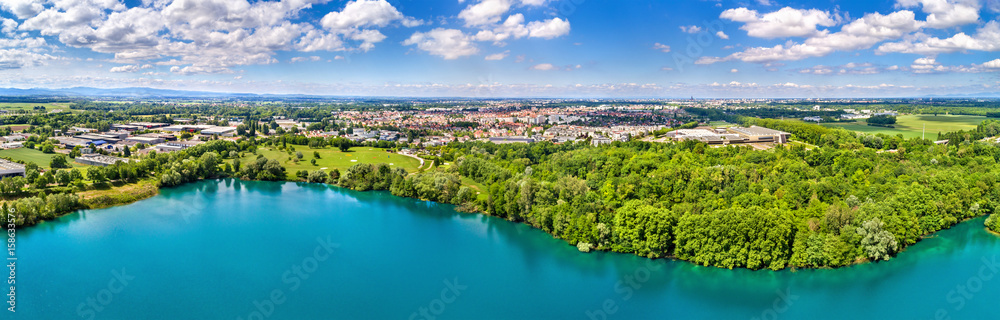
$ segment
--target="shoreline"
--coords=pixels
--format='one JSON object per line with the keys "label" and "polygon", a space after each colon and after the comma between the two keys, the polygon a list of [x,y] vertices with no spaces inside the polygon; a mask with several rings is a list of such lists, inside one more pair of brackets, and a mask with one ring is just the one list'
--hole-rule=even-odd
{"label": "shoreline", "polygon": [[[82,208],[55,216],[53,219],[57,218],[86,209],[101,209],[131,204],[143,200],[153,197],[159,194],[160,188],[153,186],[153,192],[143,193],[138,197],[109,204],[105,203],[101,206]],[[787,266],[781,269],[772,271],[788,270],[792,272],[799,270],[833,270],[869,264],[874,262],[868,259],[838,267],[801,267]],[[630,255],[645,258],[651,260],[665,260],[678,261],[700,266],[704,265],[691,261],[680,259],[673,255],[657,258],[649,258],[632,253],[615,252],[610,250],[600,249],[595,248],[591,250],[607,253]],[[561,240],[568,245],[572,246],[567,242],[529,224],[514,222],[482,212],[476,211],[458,211],[459,205],[451,205],[455,206],[455,212],[461,213],[476,214],[492,217],[503,220],[509,223],[523,224],[548,235],[554,239]],[[984,216],[977,216],[962,220],[951,226],[922,236],[920,241],[902,248],[895,254],[898,255],[906,251],[910,247],[919,243],[925,238],[935,235],[942,231],[948,230],[960,224],[965,223]],[[369,192],[367,191],[359,191],[337,185],[325,183],[315,183],[358,192]],[[310,183],[305,181],[284,180],[280,181],[270,181],[283,183],[292,182],[297,183],[301,182]],[[196,183],[211,180],[217,180],[225,178],[216,178],[212,179],[202,179],[188,183]],[[90,200],[98,198],[111,198],[106,195],[100,195],[86,199]],[[760,269],[753,269],[742,267],[738,268],[756,271],[771,270],[766,268]],[[996,236],[1000,237],[1000,233],[995,232],[986,228],[986,230]],[[401,198],[414,199],[422,201],[430,201],[417,198],[393,196]],[[722,267],[708,265],[708,267],[723,269],[731,269]],[[254,180],[244,180],[239,178],[229,177],[241,181],[256,181]],[[116,187],[104,191],[116,190],[123,187]],[[81,197],[81,204],[85,203],[83,197]],[[131,185],[141,184],[141,182]],[[586,252],[580,252],[582,255]]]}

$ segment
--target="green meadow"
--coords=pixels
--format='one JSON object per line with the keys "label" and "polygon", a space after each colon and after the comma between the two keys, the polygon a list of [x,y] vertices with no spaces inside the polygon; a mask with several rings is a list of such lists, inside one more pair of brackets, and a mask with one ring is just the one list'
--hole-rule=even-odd
{"label": "green meadow", "polygon": [[[294,176],[297,171],[302,170],[312,171],[322,169],[327,172],[336,169],[343,171],[353,165],[363,163],[377,164],[382,163],[389,164],[393,167],[403,168],[410,172],[416,172],[420,164],[420,160],[398,154],[386,152],[385,149],[366,147],[354,147],[345,153],[333,148],[314,149],[304,146],[294,146],[295,151],[290,153],[270,148],[258,148],[257,153],[267,158],[279,160],[286,169],[287,175]],[[248,154],[241,160],[244,164],[254,160],[257,156],[252,154]],[[297,163],[293,160],[296,158],[295,152],[301,152],[304,156]],[[319,152],[320,158],[314,158],[314,152]],[[316,159],[316,165],[311,164],[311,159]]]}
{"label": "green meadow", "polygon": [[919,115],[906,115],[897,117],[897,122],[894,128],[888,128],[868,125],[863,121],[859,121],[855,123],[828,123],[822,125],[832,127],[841,127],[849,130],[873,134],[881,133],[889,135],[894,135],[901,134],[906,138],[921,137],[926,126],[926,138],[932,140],[937,139],[938,132],[950,132],[954,131],[975,129],[977,125],[988,118],[981,116],[953,115],[937,115],[921,114]]}
{"label": "green meadow", "polygon": [[[8,158],[15,161],[20,160],[27,162],[33,162],[42,168],[49,169],[49,165],[53,156],[58,155],[58,153],[54,154],[47,154],[37,149],[21,148],[12,149],[0,150],[0,158]],[[85,167],[85,165],[76,162],[72,159],[66,158],[72,167]]]}

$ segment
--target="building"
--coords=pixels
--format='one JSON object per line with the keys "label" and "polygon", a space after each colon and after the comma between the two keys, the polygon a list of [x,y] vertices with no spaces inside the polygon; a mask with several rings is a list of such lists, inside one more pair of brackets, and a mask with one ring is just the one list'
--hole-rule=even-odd
{"label": "building", "polygon": [[496,144],[524,143],[534,143],[535,139],[527,137],[507,136],[502,137],[493,137],[489,138],[489,141]]}
{"label": "building", "polygon": [[812,122],[821,122],[823,121],[822,117],[814,116],[812,117],[805,117],[804,116],[803,121]]}
{"label": "building", "polygon": [[183,150],[196,145],[203,143],[202,141],[169,141],[155,146],[157,152],[171,152]]}
{"label": "building", "polygon": [[212,136],[213,135],[224,136],[229,137],[234,136],[237,130],[236,127],[224,127],[218,126],[201,130],[200,134]]}
{"label": "building", "polygon": [[745,139],[747,143],[762,142],[772,142],[782,144],[787,143],[791,135],[790,133],[780,131],[757,126],[752,126],[748,128],[734,127],[729,129],[729,130],[738,134]]}
{"label": "building", "polygon": [[85,154],[75,158],[76,162],[87,165],[99,166],[103,167],[112,165],[119,162],[129,162],[129,159],[121,158],[98,154]]}
{"label": "building", "polygon": [[5,159],[0,159],[0,179],[11,177],[20,176],[24,177],[26,172],[25,167],[23,164],[16,163]]}
{"label": "building", "polygon": [[124,140],[126,141],[138,143],[142,143],[148,145],[153,145],[166,142],[166,140],[162,138],[158,137],[138,136],[132,136],[134,137],[129,137]]}
{"label": "building", "polygon": [[65,148],[71,149],[77,146],[84,147],[90,144],[90,140],[80,139],[72,137],[59,136],[51,138],[58,141],[63,144]]}
{"label": "building", "polygon": [[164,127],[168,125],[167,123],[144,122],[143,122],[132,122],[127,125],[142,127],[146,129],[150,129]]}

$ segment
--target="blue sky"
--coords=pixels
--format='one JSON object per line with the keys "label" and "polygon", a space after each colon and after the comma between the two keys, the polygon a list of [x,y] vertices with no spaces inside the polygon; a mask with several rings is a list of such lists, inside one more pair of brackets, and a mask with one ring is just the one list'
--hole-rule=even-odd
{"label": "blue sky", "polygon": [[0,87],[146,87],[237,92],[401,96],[548,97],[886,97],[1000,92],[1000,0],[782,1],[778,0],[626,1],[592,0],[452,0],[441,1],[377,0],[337,1],[315,0],[254,1],[225,0],[0,0]]}

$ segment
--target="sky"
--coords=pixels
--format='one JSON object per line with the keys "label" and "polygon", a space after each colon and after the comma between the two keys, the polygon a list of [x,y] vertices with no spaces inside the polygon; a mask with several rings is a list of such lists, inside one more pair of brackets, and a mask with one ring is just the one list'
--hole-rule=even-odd
{"label": "sky", "polygon": [[365,96],[454,97],[636,97],[758,98],[909,97],[939,95],[998,94],[1000,85],[1000,0],[849,0],[845,1],[721,0],[665,1],[639,0],[450,0],[436,1],[382,0],[292,0],[270,1],[219,0],[0,0],[0,87],[33,88],[97,87],[102,88],[140,87],[228,92]]}

